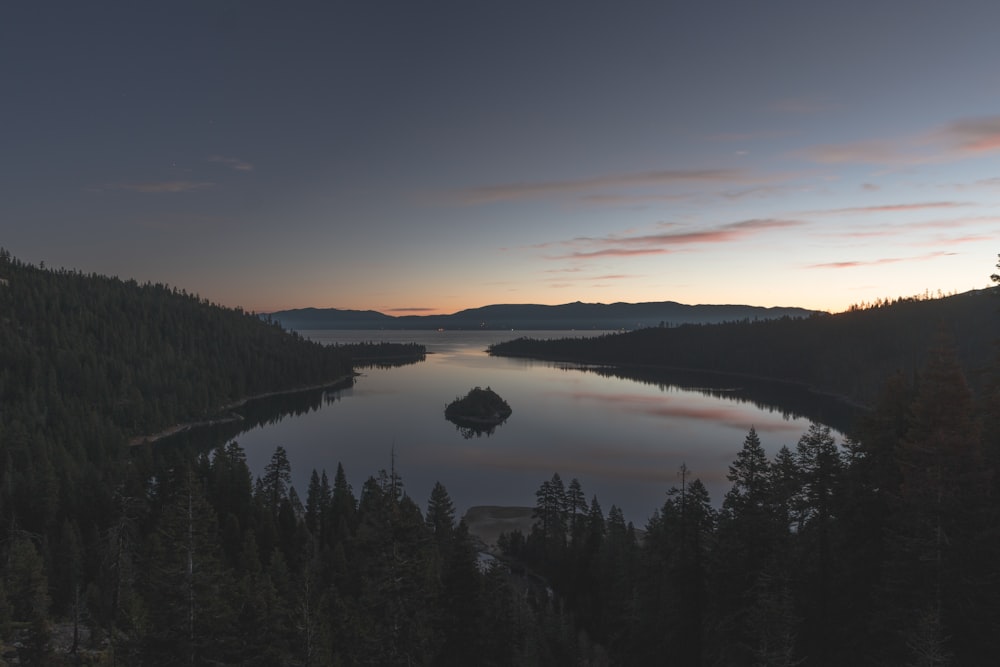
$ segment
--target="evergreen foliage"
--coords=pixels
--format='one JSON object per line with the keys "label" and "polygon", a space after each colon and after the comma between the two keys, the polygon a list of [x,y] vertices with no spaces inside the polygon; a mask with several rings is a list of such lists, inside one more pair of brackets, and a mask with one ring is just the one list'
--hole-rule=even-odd
{"label": "evergreen foliage", "polygon": [[474,387],[463,397],[457,398],[446,406],[445,415],[448,419],[456,421],[480,423],[485,425],[502,423],[512,412],[508,403],[489,387],[484,388]]}
{"label": "evergreen foliage", "polygon": [[[253,479],[240,444],[232,441],[207,454],[182,447],[126,449],[126,437],[183,418],[196,418],[250,392],[323,380],[347,368],[340,357],[282,332],[253,316],[217,309],[170,289],[26,267],[0,251],[0,356],[0,652],[22,664],[181,665],[648,665],[839,665],[864,660],[871,664],[991,665],[998,651],[1000,530],[997,470],[1000,360],[980,383],[968,382],[956,347],[941,338],[917,373],[892,374],[854,440],[836,443],[829,429],[814,423],[793,447],[782,446],[770,457],[753,427],[734,447],[729,489],[717,510],[699,478],[685,467],[640,531],[612,504],[606,515],[595,496],[588,505],[583,483],[554,474],[539,486],[532,532],[501,536],[499,560],[485,567],[443,484],[434,485],[424,513],[408,494],[395,469],[369,477],[357,497],[339,464],[331,482],[325,470],[312,473],[303,503],[290,481],[291,463],[280,446],[259,478]],[[234,365],[194,369],[181,356],[207,363],[217,353]],[[276,372],[250,380],[259,336],[263,366]],[[162,395],[171,407],[146,405]]]}
{"label": "evergreen foliage", "polygon": [[992,296],[996,289],[965,293],[938,299],[908,298],[882,302],[877,307],[806,318],[786,318],[664,328],[656,327],[603,336],[540,340],[522,338],[490,346],[490,354],[589,364],[614,365],[629,369],[652,368],[717,372],[788,381],[869,406],[878,395],[885,378],[899,371],[912,376],[943,327],[956,343],[956,356],[966,373],[977,370],[989,362],[991,346],[1000,327],[1000,313]]}

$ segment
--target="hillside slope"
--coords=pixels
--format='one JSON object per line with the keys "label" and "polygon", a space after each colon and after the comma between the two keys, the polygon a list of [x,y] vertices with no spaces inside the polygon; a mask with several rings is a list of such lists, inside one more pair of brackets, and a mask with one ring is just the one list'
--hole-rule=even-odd
{"label": "hillside slope", "polygon": [[228,403],[251,395],[330,381],[351,374],[350,364],[342,352],[310,342],[248,312],[214,306],[196,296],[168,287],[62,270],[46,270],[22,263],[0,250],[0,400],[4,406],[0,426],[59,431],[59,422],[92,422],[127,435],[150,432],[178,422],[207,416]]}
{"label": "hillside slope", "polygon": [[889,306],[807,318],[741,322],[715,325],[688,325],[675,328],[654,328],[587,339],[534,340],[525,338],[492,346],[490,354],[576,362],[666,367],[743,374],[800,383],[865,404],[872,401],[886,377],[897,371],[912,375],[922,364],[928,351],[943,338],[952,344],[972,383],[995,354],[994,342],[1000,333],[1000,300],[995,289],[970,292],[935,300],[901,300]]}

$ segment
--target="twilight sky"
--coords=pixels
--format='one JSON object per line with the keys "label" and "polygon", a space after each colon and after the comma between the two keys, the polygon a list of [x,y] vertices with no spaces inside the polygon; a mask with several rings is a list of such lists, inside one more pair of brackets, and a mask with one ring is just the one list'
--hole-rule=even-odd
{"label": "twilight sky", "polygon": [[836,311],[874,298],[984,288],[1000,251],[1000,4],[993,0],[607,2],[539,0],[306,2],[200,1],[39,2],[0,6],[0,244],[25,261],[175,285],[222,304],[261,311],[307,306],[373,309],[392,314],[447,312],[494,303],[654,301],[800,306]]}

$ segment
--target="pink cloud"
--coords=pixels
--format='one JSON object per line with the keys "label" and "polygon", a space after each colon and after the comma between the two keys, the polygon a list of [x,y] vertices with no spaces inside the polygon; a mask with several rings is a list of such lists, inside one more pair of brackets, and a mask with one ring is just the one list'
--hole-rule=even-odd
{"label": "pink cloud", "polygon": [[952,123],[944,130],[944,134],[957,144],[958,148],[963,151],[975,153],[990,152],[1000,150],[1000,116],[993,116],[959,120]]}
{"label": "pink cloud", "polygon": [[760,231],[785,228],[802,225],[801,221],[774,219],[752,219],[725,225],[712,229],[688,232],[677,232],[639,236],[621,239],[614,239],[613,242],[635,244],[674,244],[719,243],[741,239]]}
{"label": "pink cloud", "polygon": [[622,257],[661,254],[667,254],[671,252],[670,250],[661,248],[643,248],[637,249],[615,248],[607,248],[605,249],[587,252],[576,252],[566,255],[558,257],[558,259],[564,259],[568,258],[577,259],[588,259],[602,257]]}
{"label": "pink cloud", "polygon": [[840,214],[847,213],[863,213],[886,212],[912,211],[919,210],[949,208],[955,208],[969,206],[970,204],[962,202],[944,201],[940,202],[930,202],[880,205],[861,207],[854,207],[828,210],[820,213]]}
{"label": "pink cloud", "polygon": [[705,169],[701,170],[659,170],[621,174],[585,179],[519,183],[471,188],[456,192],[458,201],[465,204],[479,204],[515,200],[531,199],[563,194],[584,192],[604,188],[641,187],[658,186],[679,183],[704,182],[728,182],[740,179],[744,174],[742,170],[724,169]]}
{"label": "pink cloud", "polygon": [[633,206],[649,202],[676,202],[691,199],[694,195],[688,194],[666,195],[628,195],[606,194],[595,194],[581,197],[582,201],[593,204],[606,205],[614,205],[621,204]]}
{"label": "pink cloud", "polygon": [[993,224],[1000,223],[1000,218],[992,217],[969,217],[961,218],[931,220],[890,226],[884,225],[875,228],[851,229],[823,235],[841,238],[871,238],[895,236],[908,234],[916,230],[932,230],[939,229],[948,230],[985,224]]}
{"label": "pink cloud", "polygon": [[957,160],[1000,150],[1000,115],[956,120],[944,126],[911,136],[890,139],[866,140],[813,146],[804,151],[805,156],[820,163],[853,163],[900,166]]}
{"label": "pink cloud", "polygon": [[[622,257],[671,253],[677,251],[670,246],[682,246],[700,244],[715,244],[740,240],[761,232],[798,226],[805,224],[795,220],[769,219],[751,219],[704,230],[668,232],[635,236],[617,235],[599,238],[583,237],[561,242],[552,242],[535,247],[550,247],[554,245],[561,245],[598,247],[593,250],[580,250],[564,255],[549,257],[553,259],[588,259],[604,257]],[[628,246],[643,246],[637,248]]]}
{"label": "pink cloud", "polygon": [[851,142],[840,144],[823,144],[811,147],[805,150],[805,155],[814,161],[827,164],[854,163],[889,164],[906,163],[925,161],[924,157],[917,155],[906,156],[897,144],[884,140],[871,140]]}
{"label": "pink cloud", "polygon": [[[916,246],[924,246],[935,247],[957,245],[987,241],[993,241],[997,238],[996,235],[984,235],[968,234],[968,235],[949,237],[939,237],[923,242],[910,244]],[[953,253],[941,253],[944,254],[955,254]]]}
{"label": "pink cloud", "polygon": [[919,261],[924,261],[954,254],[942,251],[913,257],[900,257],[882,258],[871,260],[849,260],[845,261],[813,264],[806,267],[812,269],[834,269],[855,268],[867,266],[874,266],[904,262]]}

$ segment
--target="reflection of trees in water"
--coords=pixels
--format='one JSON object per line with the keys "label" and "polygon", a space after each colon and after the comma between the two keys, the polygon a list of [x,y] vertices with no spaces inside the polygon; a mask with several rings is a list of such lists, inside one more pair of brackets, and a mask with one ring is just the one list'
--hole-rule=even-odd
{"label": "reflection of trees in water", "polygon": [[337,388],[315,389],[251,400],[225,415],[221,415],[212,423],[196,426],[184,431],[157,441],[156,445],[163,444],[169,447],[192,447],[196,449],[211,449],[255,428],[276,424],[288,417],[298,417],[318,410],[325,405],[329,406],[340,401],[342,392],[353,386],[353,379],[349,379]]}
{"label": "reflection of trees in water", "polygon": [[864,413],[864,409],[832,396],[820,394],[800,385],[743,376],[736,376],[717,373],[690,372],[636,367],[586,366],[560,365],[563,370],[582,370],[606,377],[614,377],[656,386],[662,391],[677,389],[697,392],[707,396],[752,405],[758,409],[772,413],[779,413],[785,419],[803,418],[830,426],[845,434],[853,433],[858,418]]}
{"label": "reflection of trees in water", "polygon": [[401,367],[410,365],[414,365],[425,360],[425,358],[422,354],[419,358],[405,358],[388,360],[384,359],[383,360],[357,361],[354,365],[354,369],[376,369],[383,370]]}
{"label": "reflection of trees in water", "polygon": [[415,343],[368,342],[341,344],[334,345],[347,356],[355,369],[367,368],[388,369],[414,364],[425,360],[426,350],[425,346]]}
{"label": "reflection of trees in water", "polygon": [[458,419],[448,418],[451,422],[455,424],[456,428],[462,435],[464,439],[470,439],[474,437],[490,436],[495,432],[496,428],[506,422],[506,419],[496,424],[487,424],[475,422],[471,422]]}

